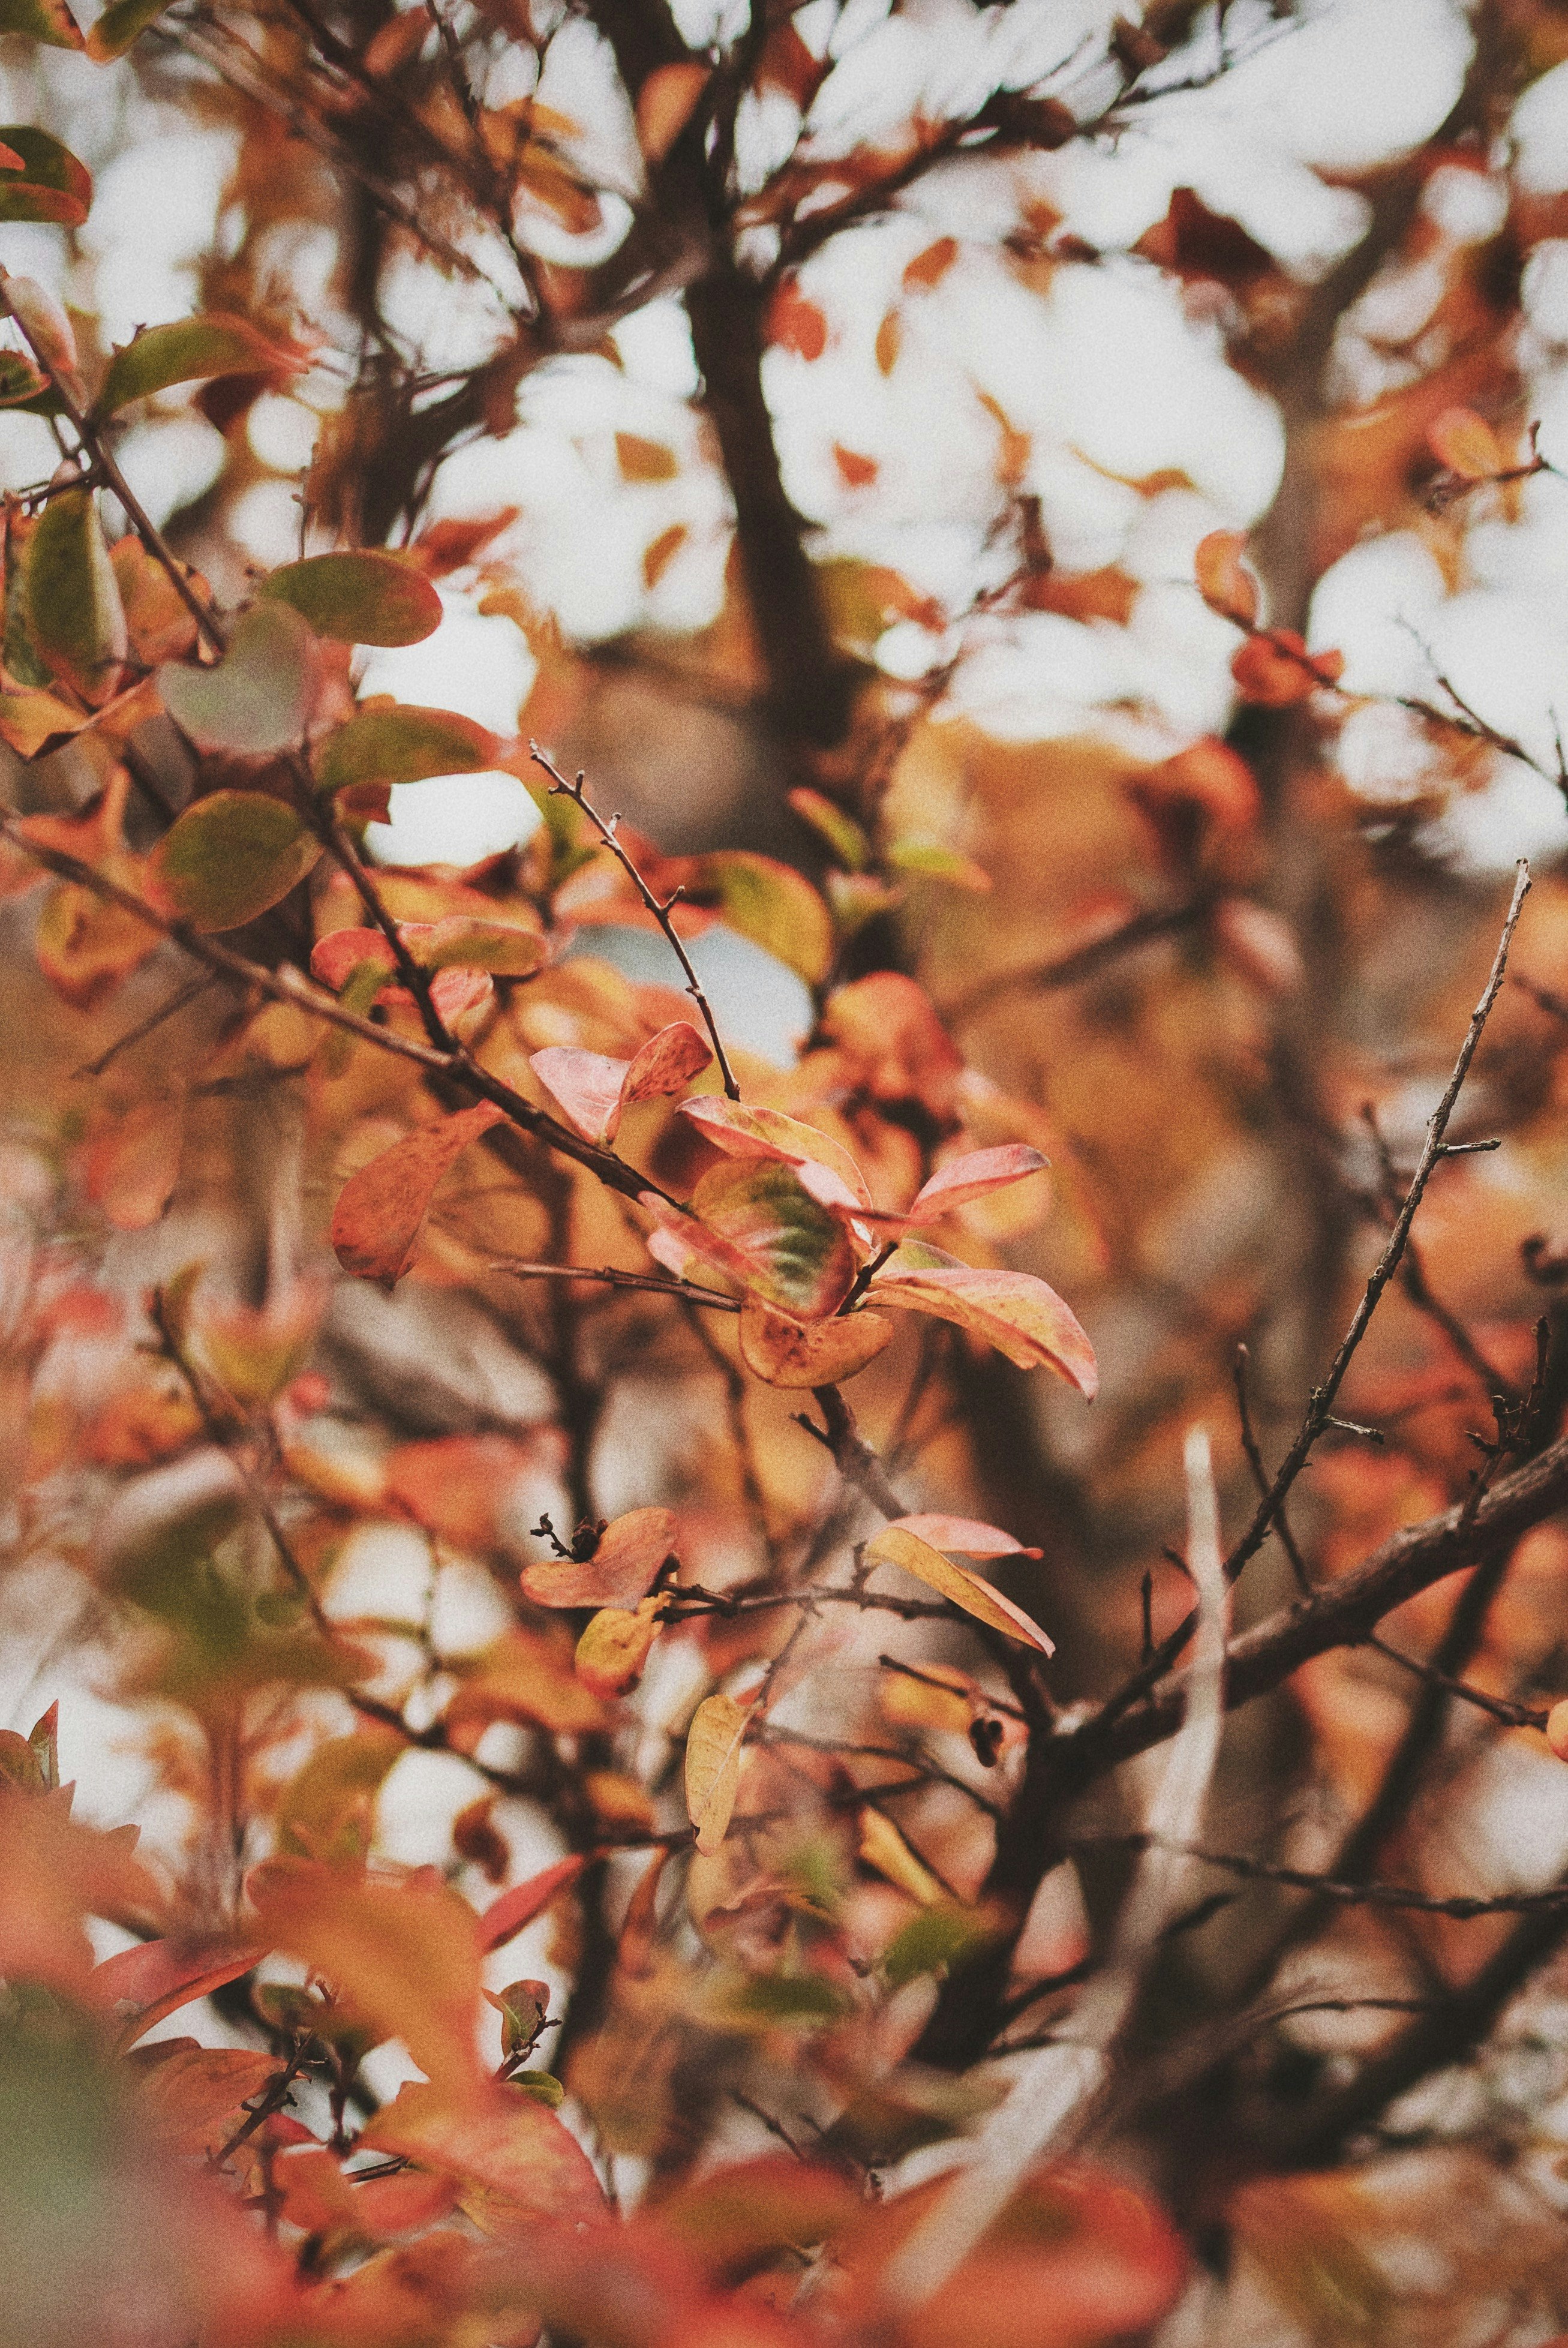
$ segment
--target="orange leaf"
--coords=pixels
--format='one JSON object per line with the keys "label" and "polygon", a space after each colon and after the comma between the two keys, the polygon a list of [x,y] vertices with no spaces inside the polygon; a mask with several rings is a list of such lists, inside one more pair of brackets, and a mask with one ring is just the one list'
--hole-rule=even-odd
{"label": "orange leaf", "polygon": [[1490,479],[1508,469],[1503,451],[1491,426],[1471,409],[1458,407],[1446,409],[1435,418],[1428,432],[1429,445],[1439,462],[1450,471],[1471,482]]}
{"label": "orange leaf", "polygon": [[685,523],[674,523],[659,533],[645,549],[643,559],[643,572],[645,586],[651,591],[656,586],[671,562],[687,540],[689,533]]}
{"label": "orange leaf", "polygon": [[636,98],[635,117],[638,143],[646,160],[655,164],[663,160],[689,120],[711,77],[711,67],[699,62],[679,62],[655,67],[644,83]]}
{"label": "orange leaf", "polygon": [[766,1383],[787,1389],[811,1388],[852,1378],[883,1350],[892,1335],[892,1324],[879,1313],[862,1312],[805,1323],[749,1294],[743,1304],[739,1327],[740,1352],[748,1367]]}
{"label": "orange leaf", "polygon": [[398,2037],[422,2070],[449,2095],[480,2096],[484,2086],[475,2033],[480,1997],[480,1938],[476,1918],[466,1903],[431,1871],[403,1879],[359,1875],[308,1859],[273,1858],[253,1870],[246,1887],[267,1946],[297,1958],[325,1977],[342,2005],[379,2041]]}
{"label": "orange leaf", "polygon": [[882,321],[875,338],[874,354],[877,366],[883,376],[890,376],[898,359],[902,344],[902,323],[898,310],[894,308],[888,311]]}
{"label": "orange leaf", "polygon": [[1067,1304],[1045,1282],[1025,1272],[972,1268],[923,1241],[903,1244],[872,1282],[869,1294],[877,1304],[895,1304],[947,1319],[985,1339],[1021,1368],[1047,1366],[1092,1400],[1098,1388],[1098,1367],[1088,1337]]}
{"label": "orange leaf", "polygon": [[668,1509],[655,1506],[636,1509],[612,1520],[599,1537],[590,1558],[543,1560],[525,1567],[521,1577],[522,1590],[534,1602],[548,1607],[632,1607],[645,1595],[670,1556],[676,1534],[675,1518]]}
{"label": "orange leaf", "polygon": [[959,247],[956,240],[951,236],[943,236],[919,252],[906,264],[903,273],[903,285],[909,290],[934,288],[947,273],[958,257]]}
{"label": "orange leaf", "polygon": [[728,1155],[772,1159],[797,1167],[809,1163],[826,1167],[839,1175],[856,1199],[868,1208],[872,1200],[862,1173],[846,1148],[802,1120],[769,1107],[738,1104],[718,1096],[703,1096],[681,1103],[679,1114],[689,1120],[707,1139]]}
{"label": "orange leaf", "polygon": [[634,1609],[609,1606],[596,1612],[583,1632],[575,1652],[574,1667],[580,1682],[596,1696],[610,1698],[626,1693],[639,1680],[652,1645],[659,1631],[665,1601],[662,1594],[642,1598]]}
{"label": "orange leaf", "polygon": [[904,1570],[975,1619],[1047,1656],[1054,1652],[1054,1643],[1026,1613],[980,1577],[952,1562],[937,1550],[900,1524],[887,1526],[866,1544],[861,1560],[868,1567],[889,1562]]}
{"label": "orange leaf", "polygon": [[617,460],[623,479],[629,482],[649,483],[665,481],[675,478],[678,471],[678,461],[674,452],[665,445],[634,434],[622,431],[615,434]]}
{"label": "orange leaf", "polygon": [[1194,569],[1200,592],[1211,610],[1242,626],[1251,628],[1257,622],[1260,602],[1257,582],[1243,561],[1246,542],[1244,533],[1221,530],[1206,534],[1195,550]]}
{"label": "orange leaf", "polygon": [[575,1855],[561,1860],[500,1895],[478,1919],[480,1952],[487,1956],[501,1947],[539,1915],[582,1874],[588,1862],[585,1857]]}
{"label": "orange leaf", "polygon": [[1304,639],[1295,631],[1283,629],[1251,636],[1232,657],[1232,674],[1243,698],[1266,706],[1284,707],[1306,698],[1317,686],[1330,687],[1336,684],[1345,665],[1344,655],[1336,650],[1308,655]]}
{"label": "orange leaf", "polygon": [[359,2135],[359,2147],[407,2158],[458,2178],[459,2202],[486,2231],[500,2232],[544,2219],[565,2227],[599,2220],[608,2214],[604,2195],[587,2157],[558,2116],[524,2090],[487,2083],[481,2096],[457,2106],[432,2084],[406,2084]]}
{"label": "orange leaf", "polygon": [[766,329],[770,342],[812,362],[820,358],[827,348],[828,335],[827,319],[820,306],[803,297],[793,279],[779,287],[769,308]]}
{"label": "orange leaf", "polygon": [[438,1184],[463,1149],[501,1118],[501,1111],[490,1102],[482,1102],[407,1137],[350,1178],[340,1193],[332,1217],[331,1239],[339,1262],[352,1274],[393,1285],[407,1271]]}
{"label": "orange leaf", "polygon": [[507,1632],[480,1655],[449,1705],[445,1717],[449,1741],[459,1751],[470,1753],[490,1724],[504,1720],[560,1734],[585,1734],[605,1726],[604,1711],[573,1671],[569,1640],[519,1626]]}
{"label": "orange leaf", "polygon": [[232,1942],[195,1944],[175,1939],[160,1939],[128,1949],[95,1966],[88,1988],[92,2003],[120,2017],[119,2046],[129,2046],[168,2014],[249,1972],[263,1952],[253,1945],[234,1946]]}
{"label": "orange leaf", "polygon": [[867,487],[875,480],[879,469],[877,460],[834,442],[832,452],[840,476],[847,487],[853,489]]}

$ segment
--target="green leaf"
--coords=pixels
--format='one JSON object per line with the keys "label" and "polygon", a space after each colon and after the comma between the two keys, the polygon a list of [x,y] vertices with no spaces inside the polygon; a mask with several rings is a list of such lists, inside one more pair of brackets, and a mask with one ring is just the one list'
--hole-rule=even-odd
{"label": "green leaf", "polygon": [[346,643],[397,647],[418,643],[436,631],[443,613],[437,590],[423,574],[394,555],[366,551],[324,554],[285,566],[271,574],[262,592],[299,612],[319,633]]}
{"label": "green leaf", "polygon": [[37,521],[27,546],[26,578],[27,602],[34,642],[54,675],[69,685],[88,705],[98,705],[112,695],[127,649],[126,622],[119,588],[91,491],[73,489],[51,498]]}
{"label": "green leaf", "polygon": [[176,911],[201,932],[220,932],[242,925],[281,901],[313,868],[321,852],[320,844],[285,803],[258,792],[222,790],[196,802],[180,816],[157,851],[156,872]]}
{"label": "green leaf", "polygon": [[720,2010],[726,2019],[769,2024],[828,2024],[841,2020],[852,2010],[852,2002],[844,1993],[818,1974],[764,1973],[747,1978],[722,1997]]}
{"label": "green leaf", "polygon": [[92,178],[84,165],[59,140],[30,125],[0,126],[0,141],[23,157],[24,171],[17,179],[0,173],[0,222],[46,222],[74,227],[85,222],[92,199]]}
{"label": "green leaf", "polygon": [[719,850],[699,857],[689,895],[716,901],[722,920],[815,985],[827,974],[834,950],[834,924],[822,897],[799,873],[770,858],[748,850]]}
{"label": "green leaf", "polygon": [[0,0],[0,33],[21,36],[47,45],[70,49],[81,49],[84,46],[82,34],[62,0]]}
{"label": "green leaf", "polygon": [[387,704],[361,707],[348,722],[326,737],[316,753],[316,778],[323,791],[335,791],[357,782],[405,783],[437,777],[482,771],[493,766],[499,745],[487,729],[456,713],[429,707]]}
{"label": "green leaf", "polygon": [[91,27],[86,44],[88,51],[96,62],[108,63],[121,56],[168,4],[168,0],[110,0],[110,4]]}
{"label": "green leaf", "polygon": [[861,870],[870,855],[870,842],[862,827],[833,801],[814,789],[802,787],[789,791],[789,803],[796,814],[826,841],[841,865],[851,872]]}
{"label": "green leaf", "polygon": [[35,398],[48,388],[46,381],[30,358],[20,352],[0,349],[0,407],[15,407]]}
{"label": "green leaf", "polygon": [[882,1970],[891,1990],[925,1974],[942,1975],[971,1961],[997,1936],[995,1924],[982,1912],[944,1902],[925,1908],[899,1930],[884,1952]]}
{"label": "green leaf", "polygon": [[775,1160],[733,1160],[711,1169],[698,1182],[690,1203],[700,1224],[720,1242],[730,1260],[728,1268],[759,1296],[804,1320],[816,1320],[835,1310],[852,1283],[856,1262],[841,1221],[807,1191],[792,1169]]}
{"label": "green leaf", "polygon": [[168,713],[200,750],[262,757],[276,755],[302,743],[314,708],[318,679],[318,661],[313,632],[298,615],[279,604],[259,603],[239,617],[224,658],[212,668],[168,663],[158,670],[159,685]]}
{"label": "green leaf", "polygon": [[243,318],[223,313],[213,313],[146,329],[111,356],[94,410],[95,417],[108,417],[134,401],[189,381],[234,375],[298,373],[307,362],[304,354],[275,345]]}
{"label": "green leaf", "polygon": [[564,2088],[562,2082],[552,2074],[542,2070],[527,2070],[514,2074],[508,2085],[552,2110],[559,2107],[564,2097]]}

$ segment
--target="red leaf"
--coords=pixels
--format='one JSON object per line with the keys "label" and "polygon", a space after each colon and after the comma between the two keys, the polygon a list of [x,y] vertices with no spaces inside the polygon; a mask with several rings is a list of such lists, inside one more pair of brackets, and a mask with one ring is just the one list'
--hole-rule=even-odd
{"label": "red leaf", "polygon": [[647,1593],[672,1550],[676,1531],[675,1517],[667,1508],[651,1507],[633,1510],[612,1520],[600,1536],[591,1558],[542,1560],[525,1567],[521,1577],[523,1591],[536,1603],[549,1607],[632,1607]]}
{"label": "red leaf", "polygon": [[898,1527],[909,1531],[932,1547],[981,1559],[1016,1554],[1038,1559],[1044,1553],[1037,1548],[1026,1548],[1011,1535],[983,1522],[952,1515],[915,1512],[894,1520]]}
{"label": "red leaf", "polygon": [[482,2098],[456,2107],[431,2085],[406,2085],[362,2131],[359,2147],[408,2157],[426,2168],[443,2170],[458,2178],[459,2202],[487,2231],[509,2231],[544,2219],[568,2226],[602,2219],[608,2214],[604,2195],[587,2157],[557,2116],[524,2091],[491,2085]]}
{"label": "red leaf", "polygon": [[340,1263],[354,1275],[395,1284],[412,1262],[425,1219],[439,1181],[462,1150],[502,1117],[492,1103],[482,1102],[418,1132],[379,1156],[348,1180],[340,1193],[332,1217],[331,1238]]}
{"label": "red leaf", "polygon": [[819,306],[804,298],[792,280],[780,286],[768,311],[767,330],[769,341],[811,362],[820,358],[828,346],[827,317]]}
{"label": "red leaf", "polygon": [[875,480],[879,470],[878,460],[834,442],[832,451],[836,466],[842,480],[851,489],[868,487]]}
{"label": "red leaf", "polygon": [[88,1986],[91,2001],[102,2010],[117,2012],[121,2018],[119,2045],[129,2046],[170,2013],[241,1976],[255,1964],[263,1952],[254,1945],[198,1944],[163,1938],[128,1949],[95,1966]]}
{"label": "red leaf", "polygon": [[947,273],[958,257],[959,248],[956,239],[944,235],[915,255],[906,265],[903,273],[903,282],[907,290],[934,288]]}
{"label": "red leaf", "polygon": [[504,1945],[547,1908],[556,1897],[576,1880],[589,1863],[584,1856],[573,1855],[562,1859],[501,1894],[479,1918],[480,1946],[482,1954],[489,1955]]}

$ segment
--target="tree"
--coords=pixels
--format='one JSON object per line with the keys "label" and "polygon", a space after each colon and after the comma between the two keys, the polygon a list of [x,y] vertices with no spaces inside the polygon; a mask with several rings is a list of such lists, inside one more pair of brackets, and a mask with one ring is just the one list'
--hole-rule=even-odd
{"label": "tree", "polygon": [[[1061,2343],[1166,2336],[1538,2340],[1568,2323],[1556,2192],[1568,1707],[1556,1591],[1564,1558],[1563,746],[1552,705],[1568,30],[1550,0],[1328,0],[1321,6],[669,9],[664,0],[112,4],[84,34],[64,0],[3,0],[18,124],[0,129],[6,953],[7,1648],[17,1725],[0,1733],[0,2337],[232,2342]],[[211,202],[160,284],[157,223],[206,170]]]}

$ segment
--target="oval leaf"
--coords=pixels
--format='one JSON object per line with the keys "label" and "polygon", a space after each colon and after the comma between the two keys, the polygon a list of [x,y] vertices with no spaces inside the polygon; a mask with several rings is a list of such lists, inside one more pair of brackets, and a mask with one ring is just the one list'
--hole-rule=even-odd
{"label": "oval leaf", "polygon": [[168,4],[168,0],[113,0],[91,27],[87,42],[88,52],[97,62],[108,63],[122,55]]}
{"label": "oval leaf", "polygon": [[0,174],[0,222],[32,221],[75,227],[85,222],[92,201],[93,186],[90,174],[77,158],[57,139],[31,125],[0,126],[0,141],[23,158],[23,172],[16,178]]}
{"label": "oval leaf", "polygon": [[852,1378],[881,1353],[892,1336],[892,1326],[883,1315],[867,1312],[802,1323],[753,1295],[747,1295],[739,1319],[739,1349],[748,1367],[768,1384],[789,1389],[808,1389]]}
{"label": "oval leaf", "polygon": [[1199,591],[1209,609],[1247,629],[1256,624],[1260,605],[1258,583],[1244,563],[1245,534],[1222,530],[1209,533],[1200,542],[1194,554],[1194,569]]}
{"label": "oval leaf", "polygon": [[1055,1645],[1032,1619],[982,1578],[954,1563],[930,1544],[896,1523],[884,1528],[865,1546],[862,1562],[868,1566],[893,1564],[909,1572],[958,1608],[987,1626],[1048,1656]]}
{"label": "oval leaf", "polygon": [[479,971],[500,976],[527,976],[539,969],[544,958],[545,943],[541,932],[517,924],[458,913],[430,924],[411,923],[400,925],[400,934],[418,967],[433,973],[457,969]]}
{"label": "oval leaf", "polygon": [[88,1997],[101,2010],[113,2012],[120,2018],[119,2046],[129,2046],[168,2014],[236,1979],[253,1968],[263,1952],[255,1946],[161,1939],[130,1947],[96,1965],[88,1983]]}
{"label": "oval leaf", "polygon": [[[224,313],[211,313],[146,329],[111,355],[94,413],[106,417],[132,402],[185,382],[239,374],[284,375],[300,373],[310,363],[305,352],[276,346],[242,317]],[[142,0],[120,0],[121,6],[139,6]],[[106,17],[93,29],[95,38]]]}
{"label": "oval leaf", "polygon": [[676,1529],[674,1515],[667,1508],[655,1506],[634,1510],[612,1520],[599,1537],[592,1558],[542,1560],[525,1567],[520,1579],[525,1594],[536,1603],[548,1607],[633,1608],[646,1595],[672,1552]]}
{"label": "oval leaf", "polygon": [[872,1198],[860,1168],[846,1148],[808,1124],[777,1109],[738,1103],[718,1096],[704,1096],[682,1103],[680,1112],[712,1143],[730,1156],[771,1159],[798,1167],[804,1164],[822,1165],[840,1176],[855,1198],[869,1209]]}
{"label": "oval leaf", "polygon": [[53,671],[91,705],[99,705],[112,695],[127,650],[127,627],[120,595],[91,490],[72,489],[49,499],[34,530],[27,548],[26,586],[34,641]]}
{"label": "oval leaf", "polygon": [[437,1186],[461,1151],[501,1117],[501,1111],[490,1102],[481,1102],[417,1132],[389,1148],[349,1179],[339,1194],[331,1222],[331,1240],[341,1265],[352,1274],[393,1284],[408,1269]]}
{"label": "oval leaf", "polygon": [[341,642],[387,647],[405,646],[423,640],[438,629],[443,614],[439,596],[428,579],[408,563],[383,551],[363,551],[324,554],[287,565],[271,574],[262,592],[296,610],[318,633]]}
{"label": "oval leaf", "polygon": [[694,860],[694,875],[687,892],[699,901],[714,901],[725,924],[756,942],[814,986],[827,974],[835,947],[833,920],[821,896],[803,876],[776,860],[748,850],[728,850],[710,852]]}
{"label": "oval leaf", "polygon": [[319,675],[319,655],[312,631],[297,614],[279,604],[258,603],[241,615],[233,629],[227,653],[214,667],[166,664],[158,672],[159,686],[167,712],[200,750],[264,758],[297,747],[304,739],[315,706]]}
{"label": "oval leaf", "polygon": [[634,1610],[609,1606],[595,1613],[583,1632],[575,1652],[574,1667],[578,1677],[594,1695],[608,1697],[622,1694],[636,1684],[660,1627],[665,1601],[661,1594],[642,1599]]}
{"label": "oval leaf", "polygon": [[763,1159],[716,1166],[699,1180],[691,1200],[692,1211],[707,1232],[720,1241],[746,1285],[769,1303],[803,1320],[823,1319],[843,1301],[855,1276],[855,1258],[840,1220],[808,1191],[790,1167]]}
{"label": "oval leaf", "polygon": [[1046,1282],[1028,1273],[969,1267],[928,1244],[915,1243],[901,1247],[872,1282],[869,1292],[878,1304],[894,1304],[949,1320],[985,1339],[1020,1368],[1048,1367],[1092,1400],[1098,1389],[1098,1367],[1089,1340],[1068,1305]]}
{"label": "oval leaf", "polygon": [[645,160],[655,165],[664,160],[688,121],[713,74],[710,65],[696,60],[659,65],[645,78],[636,97],[635,119],[638,142]]}
{"label": "oval leaf", "polygon": [[473,721],[446,710],[413,705],[362,706],[354,716],[324,741],[316,753],[316,778],[322,790],[335,790],[358,782],[398,783],[486,770],[494,765],[500,746],[495,736]]}
{"label": "oval leaf", "polygon": [[1429,429],[1429,445],[1440,464],[1467,481],[1488,479],[1506,469],[1506,458],[1491,426],[1471,409],[1453,407],[1441,412]]}
{"label": "oval leaf", "polygon": [[685,1787],[688,1814],[696,1831],[696,1849],[707,1855],[718,1849],[726,1838],[737,1798],[748,1713],[733,1697],[722,1694],[710,1696],[698,1705],[689,1728],[685,1758]]}
{"label": "oval leaf", "polygon": [[1026,1144],[1009,1144],[966,1153],[942,1168],[924,1183],[908,1210],[906,1220],[912,1225],[933,1220],[984,1194],[1016,1183],[1048,1168],[1050,1161],[1039,1151]]}
{"label": "oval leaf", "polygon": [[983,1522],[952,1515],[934,1513],[913,1513],[894,1520],[897,1527],[912,1533],[934,1548],[978,1558],[1019,1555],[1038,1559],[1044,1553],[1037,1548],[1026,1548],[1008,1533]]}
{"label": "oval leaf", "polygon": [[500,1895],[479,1918],[480,1951],[488,1955],[504,1945],[547,1908],[555,1898],[577,1879],[588,1863],[583,1856],[573,1856],[562,1859]]}
{"label": "oval leaf", "polygon": [[0,32],[15,35],[63,48],[78,49],[84,46],[83,37],[72,15],[61,0],[0,0]]}
{"label": "oval leaf", "polygon": [[156,852],[154,869],[176,912],[202,932],[235,929],[278,903],[313,868],[321,853],[320,843],[285,803],[257,792],[222,790],[194,803],[180,816]]}
{"label": "oval leaf", "polygon": [[530,1056],[530,1067],[573,1128],[593,1142],[603,1143],[619,1113],[623,1083],[631,1065],[627,1061],[573,1046],[549,1046]]}

